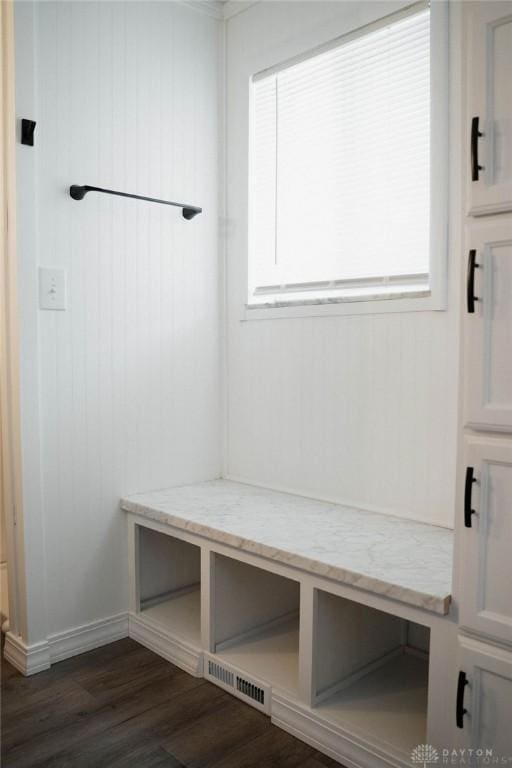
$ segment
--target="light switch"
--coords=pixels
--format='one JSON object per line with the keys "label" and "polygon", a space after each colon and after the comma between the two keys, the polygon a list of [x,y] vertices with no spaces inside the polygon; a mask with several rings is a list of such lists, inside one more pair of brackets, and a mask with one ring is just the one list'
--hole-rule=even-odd
{"label": "light switch", "polygon": [[40,309],[51,310],[66,310],[66,275],[64,269],[39,267],[39,303]]}

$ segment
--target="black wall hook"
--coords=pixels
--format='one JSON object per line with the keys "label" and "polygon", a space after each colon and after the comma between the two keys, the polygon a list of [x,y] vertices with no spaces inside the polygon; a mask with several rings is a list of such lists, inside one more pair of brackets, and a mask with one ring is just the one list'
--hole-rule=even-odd
{"label": "black wall hook", "polygon": [[135,194],[127,193],[86,185],[70,185],[69,194],[73,199],[78,201],[83,199],[87,193],[91,191],[130,198],[182,208],[182,214],[185,219],[190,220],[203,211],[201,207],[194,206],[171,201],[143,196]]}

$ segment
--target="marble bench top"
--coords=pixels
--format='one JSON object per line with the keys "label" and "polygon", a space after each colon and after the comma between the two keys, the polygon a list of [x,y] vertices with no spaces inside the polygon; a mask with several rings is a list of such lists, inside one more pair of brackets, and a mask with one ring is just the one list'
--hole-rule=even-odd
{"label": "marble bench top", "polygon": [[448,613],[451,597],[453,532],[447,529],[381,514],[225,480],[216,480],[134,495],[121,500],[122,509],[248,552],[440,614]]}

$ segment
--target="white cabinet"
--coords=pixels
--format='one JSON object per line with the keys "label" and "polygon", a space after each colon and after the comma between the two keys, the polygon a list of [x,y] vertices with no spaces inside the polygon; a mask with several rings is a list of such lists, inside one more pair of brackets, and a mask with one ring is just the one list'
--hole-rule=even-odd
{"label": "white cabinet", "polygon": [[467,42],[469,54],[467,58],[468,126],[469,167],[468,171],[468,205],[470,214],[477,215],[512,210],[512,2],[501,0],[497,2],[468,2],[466,7],[468,26]]}
{"label": "white cabinet", "polygon": [[459,623],[458,680],[456,707],[455,745],[460,749],[484,750],[484,759],[459,752],[454,758],[457,763],[512,765],[512,207],[512,1],[463,3],[467,26],[465,30],[467,112],[465,165],[467,169],[466,209],[469,217],[466,222],[467,266],[463,299],[464,333],[463,385],[464,393],[461,486],[458,498],[456,538]]}
{"label": "white cabinet", "polygon": [[484,438],[465,436],[465,491],[463,500],[465,508],[458,511],[465,523],[459,526],[461,539],[460,558],[461,591],[460,600],[460,625],[470,629],[512,644],[512,440],[501,438]]}
{"label": "white cabinet", "polygon": [[485,645],[468,638],[461,638],[459,649],[459,684],[457,700],[457,713],[459,721],[458,738],[459,745],[468,749],[492,750],[492,757],[495,761],[481,764],[509,765],[512,759],[512,653],[503,649]]}
{"label": "white cabinet", "polygon": [[[472,223],[468,239],[467,291],[465,313],[465,423],[476,429],[487,429],[512,432],[512,217],[508,215]],[[472,297],[476,298],[472,307]],[[476,263],[473,269],[471,260]]]}

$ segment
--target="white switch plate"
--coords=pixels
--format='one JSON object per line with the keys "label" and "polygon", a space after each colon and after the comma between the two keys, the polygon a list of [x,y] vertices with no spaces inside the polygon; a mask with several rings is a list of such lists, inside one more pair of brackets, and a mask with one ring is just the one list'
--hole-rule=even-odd
{"label": "white switch plate", "polygon": [[64,269],[39,267],[39,303],[40,309],[51,310],[66,310],[66,275]]}

